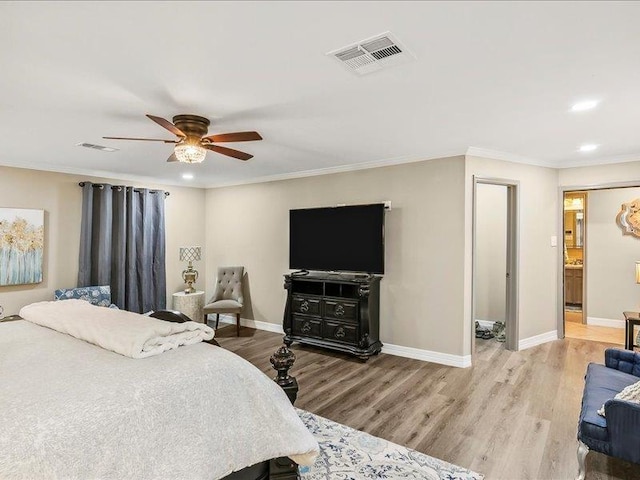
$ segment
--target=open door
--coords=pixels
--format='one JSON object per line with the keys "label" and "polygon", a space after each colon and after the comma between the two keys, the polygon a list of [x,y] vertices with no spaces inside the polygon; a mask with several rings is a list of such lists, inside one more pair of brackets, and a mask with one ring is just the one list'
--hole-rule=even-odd
{"label": "open door", "polygon": [[[478,217],[480,213],[478,209],[478,185],[493,185],[506,187],[506,214],[503,221],[506,221],[505,259],[504,266],[504,283],[495,281],[489,287],[504,290],[504,320],[506,328],[505,348],[516,352],[519,348],[518,301],[518,283],[519,215],[518,201],[519,197],[519,182],[514,180],[478,177],[474,175],[473,202],[473,223],[472,234],[473,238],[472,255],[472,331],[475,331],[475,323],[477,318],[478,308],[479,282],[483,280],[479,278],[478,237]],[[472,342],[472,353],[476,343]]]}

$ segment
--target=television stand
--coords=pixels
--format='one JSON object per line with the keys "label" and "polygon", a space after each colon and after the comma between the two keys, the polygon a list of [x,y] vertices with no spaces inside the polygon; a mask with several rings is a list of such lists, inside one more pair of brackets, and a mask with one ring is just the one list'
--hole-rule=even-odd
{"label": "television stand", "polygon": [[285,275],[285,286],[287,297],[283,321],[284,343],[288,346],[295,342],[326,348],[351,354],[365,361],[381,351],[382,345],[379,339],[379,298],[381,277],[368,275],[334,274],[327,272],[310,272],[303,276],[292,274]]}

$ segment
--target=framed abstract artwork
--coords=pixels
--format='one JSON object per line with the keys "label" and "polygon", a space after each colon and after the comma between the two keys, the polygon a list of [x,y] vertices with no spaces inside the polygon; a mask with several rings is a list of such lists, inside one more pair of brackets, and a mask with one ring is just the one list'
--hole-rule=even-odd
{"label": "framed abstract artwork", "polygon": [[44,210],[13,208],[0,208],[0,286],[32,284],[43,282],[44,229]]}

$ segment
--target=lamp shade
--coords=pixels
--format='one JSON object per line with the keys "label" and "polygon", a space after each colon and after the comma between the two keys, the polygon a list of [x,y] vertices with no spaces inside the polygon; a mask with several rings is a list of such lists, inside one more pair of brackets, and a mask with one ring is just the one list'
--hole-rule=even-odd
{"label": "lamp shade", "polygon": [[636,283],[639,284],[640,284],[640,261],[636,261],[635,264],[635,275]]}
{"label": "lamp shade", "polygon": [[180,162],[187,163],[200,163],[204,160],[206,156],[207,150],[199,145],[194,145],[184,143],[186,144],[179,144],[175,146],[174,151],[176,157]]}
{"label": "lamp shade", "polygon": [[189,246],[187,247],[180,247],[180,261],[201,261],[201,246]]}

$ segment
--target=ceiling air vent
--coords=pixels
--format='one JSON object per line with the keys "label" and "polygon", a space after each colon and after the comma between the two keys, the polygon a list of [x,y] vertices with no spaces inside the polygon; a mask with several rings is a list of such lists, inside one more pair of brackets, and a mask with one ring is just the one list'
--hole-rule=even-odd
{"label": "ceiling air vent", "polygon": [[94,149],[106,152],[114,152],[119,150],[120,149],[109,147],[107,147],[99,145],[88,143],[77,143],[76,146]]}
{"label": "ceiling air vent", "polygon": [[344,66],[351,71],[355,72],[360,75],[371,73],[387,67],[394,66],[414,60],[415,56],[405,47],[390,32],[386,32],[376,36],[330,52],[326,54],[335,58]]}

